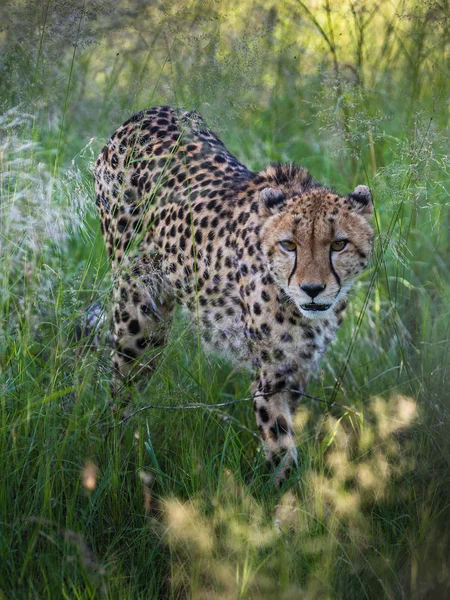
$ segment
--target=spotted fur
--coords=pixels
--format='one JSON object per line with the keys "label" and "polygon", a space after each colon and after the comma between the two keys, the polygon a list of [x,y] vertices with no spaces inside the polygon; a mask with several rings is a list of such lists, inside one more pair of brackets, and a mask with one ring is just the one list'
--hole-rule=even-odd
{"label": "spotted fur", "polygon": [[277,468],[277,481],[282,481],[297,460],[291,419],[301,394],[307,383],[343,319],[351,281],[365,268],[371,250],[372,228],[369,221],[373,210],[370,190],[362,185],[343,198],[315,181],[303,167],[286,164],[270,166],[259,172],[252,172],[234,158],[198,114],[161,106],[138,113],[118,128],[100,154],[95,167],[96,200],[114,279],[114,311],[115,367],[125,376],[149,357],[151,365],[165,341],[175,305],[179,304],[201,328],[205,342],[253,370],[254,412],[267,459]]}

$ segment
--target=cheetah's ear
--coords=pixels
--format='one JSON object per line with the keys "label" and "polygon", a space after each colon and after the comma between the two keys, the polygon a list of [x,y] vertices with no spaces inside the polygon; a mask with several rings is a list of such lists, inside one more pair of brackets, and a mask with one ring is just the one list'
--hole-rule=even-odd
{"label": "cheetah's ear", "polygon": [[352,193],[347,196],[354,207],[361,213],[370,217],[373,213],[373,208],[372,193],[369,187],[364,185],[358,185]]}
{"label": "cheetah's ear", "polygon": [[259,197],[264,207],[263,212],[267,213],[267,216],[275,214],[282,210],[286,199],[285,195],[280,191],[273,188],[267,187],[260,191]]}

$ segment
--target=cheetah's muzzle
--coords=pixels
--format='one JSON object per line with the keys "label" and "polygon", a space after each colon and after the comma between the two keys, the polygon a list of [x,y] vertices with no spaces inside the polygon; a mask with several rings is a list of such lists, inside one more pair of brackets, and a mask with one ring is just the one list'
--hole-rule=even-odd
{"label": "cheetah's muzzle", "polygon": [[312,302],[312,303],[301,305],[301,308],[306,311],[319,312],[324,312],[328,310],[331,306],[331,304],[319,304]]}

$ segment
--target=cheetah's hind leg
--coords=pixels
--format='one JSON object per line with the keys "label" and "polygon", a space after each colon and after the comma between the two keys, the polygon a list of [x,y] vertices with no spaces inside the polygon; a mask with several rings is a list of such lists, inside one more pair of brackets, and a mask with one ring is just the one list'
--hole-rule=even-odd
{"label": "cheetah's hind leg", "polygon": [[114,342],[113,359],[114,375],[111,391],[114,399],[121,383],[120,388],[125,384],[133,383],[134,379],[143,374],[150,377],[155,370],[162,352],[167,340],[174,309],[174,303],[169,294],[165,293],[162,287],[153,285],[145,279],[126,274],[115,278],[113,290],[113,334]]}

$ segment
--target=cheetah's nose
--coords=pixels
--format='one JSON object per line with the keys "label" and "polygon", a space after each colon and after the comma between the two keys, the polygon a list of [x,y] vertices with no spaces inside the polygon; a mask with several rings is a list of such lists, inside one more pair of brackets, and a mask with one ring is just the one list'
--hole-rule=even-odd
{"label": "cheetah's nose", "polygon": [[313,299],[326,288],[326,285],[316,284],[306,284],[300,286],[301,290],[303,291]]}

